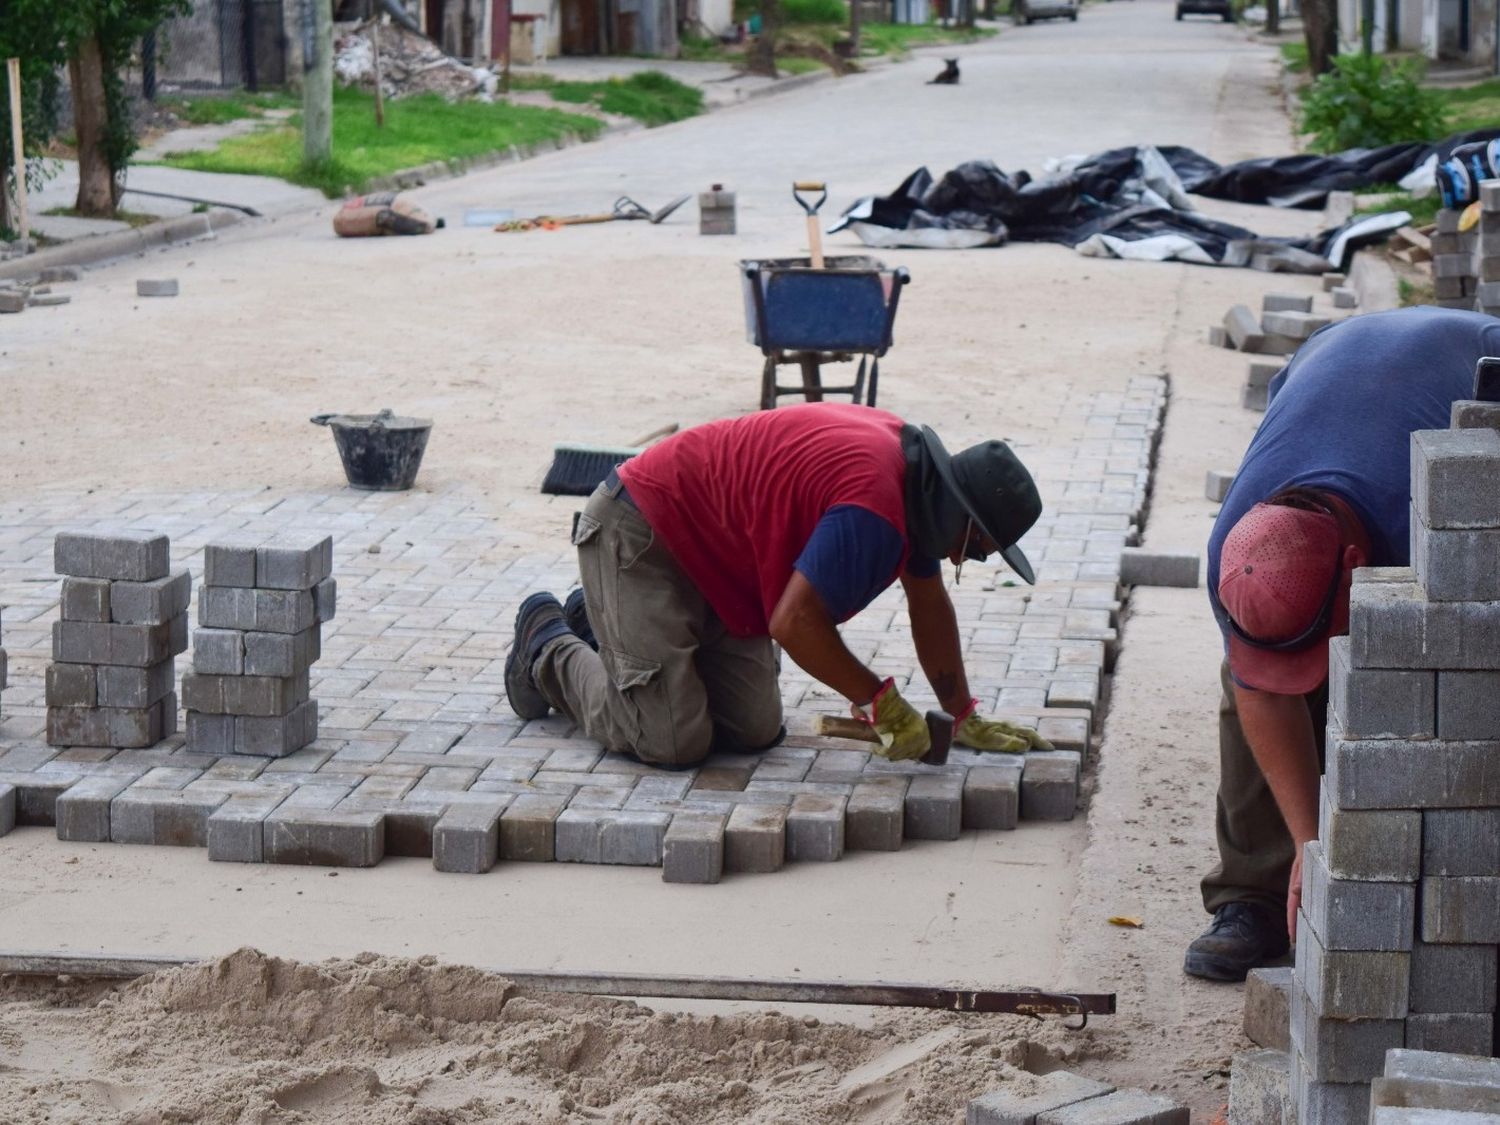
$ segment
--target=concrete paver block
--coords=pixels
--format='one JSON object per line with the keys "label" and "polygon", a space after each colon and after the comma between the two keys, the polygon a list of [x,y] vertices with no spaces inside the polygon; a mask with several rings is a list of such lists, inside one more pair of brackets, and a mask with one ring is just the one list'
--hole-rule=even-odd
{"label": "concrete paver block", "polygon": [[335,618],[337,605],[337,580],[331,576],[320,581],[312,590],[315,617],[318,624],[329,621]]}
{"label": "concrete paver block", "polygon": [[1456,877],[1423,877],[1422,886],[1421,940],[1431,943],[1482,944],[1500,944],[1500,875]]}
{"label": "concrete paver block", "polygon": [[112,583],[109,598],[110,620],[118,624],[153,625],[165,624],[186,613],[191,599],[191,576],[189,571],[181,570],[159,579],[143,582],[117,581]]}
{"label": "concrete paver block", "polygon": [[64,577],[61,590],[61,618],[66,621],[105,623],[110,622],[110,591],[112,583],[106,579]]}
{"label": "concrete paver block", "polygon": [[1252,361],[1249,365],[1245,386],[1265,391],[1273,379],[1284,368],[1283,364],[1265,361]]}
{"label": "concrete paver block", "polygon": [[1450,415],[1450,427],[1456,429],[1465,429],[1486,428],[1500,430],[1500,402],[1476,400],[1459,400],[1452,404]]}
{"label": "concrete paver block", "polygon": [[1432,671],[1354,668],[1350,657],[1348,636],[1329,639],[1329,712],[1336,720],[1345,737],[1357,739],[1403,738],[1430,739],[1436,735],[1437,674]]}
{"label": "concrete paver block", "polygon": [[1234,481],[1237,472],[1232,471],[1209,469],[1206,474],[1205,483],[1205,497],[1215,503],[1222,503]]}
{"label": "concrete paver block", "polygon": [[791,862],[831,862],[840,859],[844,853],[846,797],[804,793],[794,797],[786,821],[786,861]]}
{"label": "concrete paver block", "polygon": [[180,617],[171,622],[156,625],[91,623],[68,621],[53,622],[53,659],[59,662],[148,668],[186,650],[186,617]]}
{"label": "concrete paver block", "polygon": [[1113,1093],[1115,1086],[1065,1071],[1053,1071],[1028,1083],[1025,1092],[1003,1089],[993,1091],[970,1101],[965,1118],[966,1125],[1036,1125],[1040,1114]]}
{"label": "concrete paver block", "polygon": [[507,860],[530,862],[552,862],[555,858],[555,822],[566,806],[566,798],[553,795],[535,794],[519,795],[506,809],[501,817],[500,858]]}
{"label": "concrete paver block", "polygon": [[305,808],[284,803],[266,817],[263,823],[263,853],[265,862],[287,864],[344,867],[368,867],[376,865],[384,855],[383,814],[375,811],[346,811]]}
{"label": "concrete paver block", "polygon": [[1312,1075],[1304,1061],[1293,1055],[1290,1060],[1292,1085],[1292,1118],[1299,1125],[1355,1125],[1367,1119],[1369,1102],[1369,1085],[1365,1082],[1335,1082],[1319,1080]]}
{"label": "concrete paver block", "polygon": [[1334,878],[1361,881],[1414,883],[1422,871],[1423,812],[1404,809],[1380,810],[1352,810],[1336,808],[1325,785],[1321,790],[1319,834],[1330,873]]}
{"label": "concrete paver block", "polygon": [[1262,312],[1281,312],[1285,311],[1311,313],[1313,308],[1313,296],[1288,293],[1267,293],[1262,300]]}
{"label": "concrete paver block", "polygon": [[1293,1049],[1303,1060],[1311,1076],[1316,1080],[1333,1083],[1365,1083],[1382,1072],[1386,1050],[1404,1045],[1405,1025],[1403,1020],[1361,1020],[1326,1018],[1315,1007],[1304,991],[1294,985],[1291,998],[1291,1036]]}
{"label": "concrete paver block", "polygon": [[205,558],[204,582],[205,586],[222,587],[253,588],[256,584],[256,550],[259,540],[248,535],[208,544],[204,548]]}
{"label": "concrete paver block", "polygon": [[711,884],[720,882],[724,860],[724,833],[728,817],[709,813],[679,813],[673,817],[664,838],[663,853],[663,881],[675,883]]}
{"label": "concrete paver block", "polygon": [[235,716],[235,753],[264,757],[286,757],[316,739],[317,701],[310,700],[297,705],[288,714],[272,716]]}
{"label": "concrete paver block", "polygon": [[[1445,1053],[1421,1049],[1403,1049],[1388,1053],[1385,1074],[1371,1083],[1371,1107],[1378,1113],[1381,1107],[1415,1107],[1452,1114],[1500,1114],[1500,1060],[1486,1057],[1464,1057],[1473,1053]],[[1448,1118],[1439,1116],[1431,1119],[1432,1125],[1479,1125],[1468,1117]]]}
{"label": "concrete paver block", "polygon": [[1455,808],[1500,805],[1500,772],[1494,769],[1494,743],[1473,741],[1346,740],[1331,730],[1325,779],[1331,799],[1341,808],[1366,809]]}
{"label": "concrete paver block", "polygon": [[1126,547],[1121,550],[1120,569],[1120,581],[1126,585],[1160,586],[1194,588],[1198,587],[1201,562],[1199,554],[1188,552],[1164,552],[1135,547]]}
{"label": "concrete paver block", "polygon": [[957,840],[961,832],[964,774],[955,772],[925,774],[913,777],[907,791],[904,809],[904,836],[916,840]]}
{"label": "concrete paver block", "polygon": [[1337,287],[1329,291],[1335,309],[1355,309],[1359,303],[1357,291],[1350,287]]}
{"label": "concrete paver block", "polygon": [[1125,1089],[1038,1114],[1037,1125],[1189,1125],[1189,1111],[1168,1098],[1136,1089]]}
{"label": "concrete paver block", "polygon": [[1467,603],[1428,601],[1415,582],[1372,581],[1361,578],[1368,572],[1359,570],[1351,589],[1350,657],[1357,668],[1485,669],[1500,648],[1500,601]]}
{"label": "concrete paver block", "polygon": [[1028,752],[1021,778],[1019,800],[1019,813],[1022,820],[1055,821],[1072,820],[1076,812],[1077,796],[1081,757],[1072,751]]}
{"label": "concrete paver block", "polygon": [[17,794],[14,786],[6,783],[0,783],[0,837],[7,835],[13,830],[17,822]]}
{"label": "concrete paver block", "polygon": [[1408,1013],[1410,954],[1405,952],[1347,951],[1326,951],[1311,926],[1299,924],[1293,989],[1302,988],[1323,1017],[1341,1019],[1404,1019]]}
{"label": "concrete paver block", "polygon": [[230,715],[198,713],[190,710],[186,715],[187,745],[193,753],[216,755],[230,755],[235,753],[235,717]]}
{"label": "concrete paver block", "polygon": [[284,792],[264,794],[232,796],[210,814],[206,823],[207,847],[210,860],[217,862],[263,863],[264,820],[287,797]]}
{"label": "concrete paver block", "polygon": [[1467,529],[1500,527],[1500,490],[1494,486],[1500,467],[1500,431],[1486,428],[1418,430],[1411,436],[1411,495],[1416,514],[1431,529]]}
{"label": "concrete paver block", "polygon": [[[1385,882],[1368,882],[1334,879],[1328,869],[1321,844],[1315,840],[1305,846],[1303,866],[1303,911],[1325,950],[1410,951],[1415,937],[1416,893],[1412,884]],[[1321,1079],[1332,1076],[1317,1074]]]}
{"label": "concrete paver block", "polygon": [[785,862],[786,808],[738,804],[728,819],[724,840],[724,869],[729,872],[752,873],[765,873],[779,870]]}
{"label": "concrete paver block", "polygon": [[1421,857],[1421,871],[1426,876],[1484,876],[1500,871],[1500,808],[1429,810],[1420,814],[1423,822]]}
{"label": "concrete paver block", "polygon": [[1247,1039],[1261,1047],[1282,1052],[1289,1050],[1290,1002],[1293,972],[1292,966],[1252,968],[1246,979],[1242,1026]]}
{"label": "concrete paver block", "polygon": [[1235,305],[1227,312],[1224,321],[1224,327],[1233,346],[1242,351],[1259,351],[1264,339],[1259,320],[1247,305]]}
{"label": "concrete paver block", "polygon": [[244,652],[244,674],[264,676],[291,676],[305,673],[321,654],[321,632],[319,626],[315,625],[299,633],[273,633],[249,631],[242,633]]}
{"label": "concrete paver block", "polygon": [[1500,599],[1500,568],[1494,565],[1495,558],[1500,557],[1500,528],[1482,529],[1436,529],[1427,527],[1414,510],[1411,522],[1411,556],[1417,582],[1430,600],[1442,602],[1494,602]]}
{"label": "concrete paver block", "polygon": [[1241,405],[1243,409],[1263,413],[1267,410],[1269,402],[1269,394],[1266,387],[1256,387],[1246,384],[1241,390]]}
{"label": "concrete paver block", "polygon": [[1500,671],[1445,670],[1438,673],[1437,737],[1447,740],[1484,740],[1500,738]]}
{"label": "concrete paver block", "polygon": [[511,799],[506,795],[495,795],[494,799],[481,804],[464,804],[451,806],[437,822],[432,835],[432,858],[434,868],[439,871],[468,874],[482,874],[492,870],[498,858],[500,817]]}
{"label": "concrete paver block", "polygon": [[91,708],[98,705],[96,671],[96,666],[91,664],[51,663],[45,671],[45,701],[50,708]]}
{"label": "concrete paver block", "polygon": [[900,849],[904,834],[904,809],[905,783],[894,786],[865,782],[855,786],[846,808],[845,846],[847,850],[895,851]]}
{"label": "concrete paver block", "polygon": [[1347,276],[1344,272],[1331,271],[1321,274],[1321,280],[1322,288],[1326,292],[1345,284],[1347,280]]}
{"label": "concrete paver block", "polygon": [[145,582],[166,577],[169,569],[169,540],[165,535],[142,532],[122,532],[106,535],[64,532],[58,534],[54,542],[54,568],[57,573],[67,576]]}
{"label": "concrete paver block", "polygon": [[175,730],[176,696],[170,696],[145,708],[67,708],[49,707],[47,711],[47,741],[53,746],[84,746],[130,748],[144,748],[152,746]]}
{"label": "concrete paver block", "polygon": [[329,577],[332,567],[332,536],[288,535],[266,539],[256,548],[255,585],[261,588],[297,591],[310,590]]}
{"label": "concrete paver block", "polygon": [[138,279],[136,283],[136,292],[139,297],[176,297],[179,293],[179,285],[177,279]]}
{"label": "concrete paver block", "polygon": [[136,779],[128,775],[99,775],[82,778],[59,796],[55,805],[57,837],[61,840],[88,842],[104,842],[111,839],[111,801]]}
{"label": "concrete paver block", "polygon": [[1020,811],[1020,788],[1025,758],[1010,759],[998,758],[994,764],[970,768],[964,780],[962,794],[962,826],[966,829],[997,830],[1012,830],[1017,827]]}
{"label": "concrete paver block", "polygon": [[1418,940],[1412,950],[1409,1008],[1414,1014],[1470,1012],[1494,1013],[1496,1009],[1497,949],[1496,945],[1434,944]]}
{"label": "concrete paver block", "polygon": [[1290,1089],[1290,1063],[1286,1050],[1258,1049],[1238,1053],[1232,1059],[1227,1121],[1228,1125],[1286,1125]]}
{"label": "concrete paver block", "polygon": [[[217,676],[240,675],[244,673],[245,635],[242,631],[200,628],[193,634],[193,668],[198,673]],[[186,700],[187,694],[185,687],[183,694]]]}
{"label": "concrete paver block", "polygon": [[1495,1022],[1491,1013],[1426,1013],[1409,1015],[1406,1021],[1405,1045],[1411,1049],[1471,1056],[1485,1055],[1492,1051]]}

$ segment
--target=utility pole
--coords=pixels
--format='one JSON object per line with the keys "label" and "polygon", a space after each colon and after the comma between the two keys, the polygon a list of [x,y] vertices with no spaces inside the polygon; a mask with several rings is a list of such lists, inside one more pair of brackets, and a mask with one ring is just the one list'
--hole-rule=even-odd
{"label": "utility pole", "polygon": [[332,42],[332,0],[303,0],[303,53],[304,59],[303,106],[304,159],[307,164],[327,163],[332,157],[332,99],[333,77]]}

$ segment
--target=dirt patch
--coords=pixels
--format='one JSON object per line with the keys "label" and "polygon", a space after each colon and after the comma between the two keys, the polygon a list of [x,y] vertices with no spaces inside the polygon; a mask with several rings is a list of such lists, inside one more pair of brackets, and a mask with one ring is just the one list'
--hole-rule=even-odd
{"label": "dirt patch", "polygon": [[94,1122],[151,1125],[190,1121],[221,1125],[359,1121],[368,1125],[606,1121],[650,1125],[756,1122],[954,1122],[972,1096],[1005,1085],[1023,1088],[1034,1080],[1028,1070],[1049,1070],[1087,1055],[1092,1038],[1018,1018],[940,1015],[881,1017],[872,1029],[771,1012],[728,1016],[683,1015],[614,999],[526,993],[505,978],[476,969],[369,954],[315,964],[276,958],[245,948],[221,959],[158,973],[109,991],[77,982],[43,986],[10,983],[0,991],[0,1102],[16,1125]]}

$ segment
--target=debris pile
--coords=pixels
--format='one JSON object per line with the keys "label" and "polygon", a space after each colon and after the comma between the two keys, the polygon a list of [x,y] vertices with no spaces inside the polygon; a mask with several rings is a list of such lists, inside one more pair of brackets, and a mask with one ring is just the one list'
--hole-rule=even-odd
{"label": "debris pile", "polygon": [[337,79],[344,84],[373,90],[375,82],[375,36],[378,40],[381,91],[385,97],[394,99],[413,94],[436,93],[450,100],[474,98],[484,101],[492,100],[498,87],[498,76],[487,68],[469,66],[445,53],[426,37],[395,24],[378,25],[370,22],[341,26],[335,37],[334,71]]}
{"label": "debris pile", "polygon": [[64,577],[61,593],[61,620],[53,625],[53,661],[46,672],[47,740],[50,745],[127,748],[148,748],[176,731],[175,655],[186,650],[188,641],[187,610],[191,595],[191,577],[187,569],[171,573],[168,536],[139,533],[104,535],[60,533],[54,541],[54,566]]}
{"label": "debris pile", "polygon": [[14,314],[22,312],[31,307],[43,307],[65,305],[72,299],[68,296],[51,292],[54,283],[79,280],[81,274],[76,267],[50,267],[44,269],[38,274],[19,279],[0,280],[0,314]]}
{"label": "debris pile", "polygon": [[182,678],[188,742],[192,752],[219,755],[235,753],[282,758],[317,738],[317,702],[310,698],[309,668],[321,653],[321,624],[335,615],[336,586],[332,572],[332,539],[303,537],[223,542],[205,547],[205,578],[199,601],[199,626],[194,639],[194,671]]}

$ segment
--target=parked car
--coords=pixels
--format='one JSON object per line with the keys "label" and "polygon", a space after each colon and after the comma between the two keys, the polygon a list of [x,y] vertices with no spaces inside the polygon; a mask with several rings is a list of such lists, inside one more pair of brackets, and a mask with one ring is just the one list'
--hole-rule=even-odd
{"label": "parked car", "polygon": [[1014,22],[1030,25],[1036,19],[1063,18],[1077,22],[1079,0],[1012,0],[1011,14]]}
{"label": "parked car", "polygon": [[1177,0],[1176,9],[1176,19],[1180,21],[1188,13],[1219,15],[1224,22],[1234,22],[1234,14],[1231,0]]}

